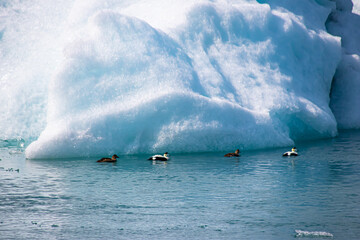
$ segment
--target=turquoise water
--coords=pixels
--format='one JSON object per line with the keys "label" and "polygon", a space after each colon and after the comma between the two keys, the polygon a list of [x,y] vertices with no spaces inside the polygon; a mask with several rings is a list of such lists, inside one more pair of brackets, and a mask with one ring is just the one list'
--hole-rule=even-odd
{"label": "turquoise water", "polygon": [[293,239],[299,237],[342,239],[360,239],[360,131],[344,132],[334,139],[296,144],[301,156],[295,157],[281,157],[286,148],[260,151],[242,152],[241,158],[224,158],[222,153],[215,153],[172,155],[171,161],[156,163],[145,159],[149,156],[120,156],[118,163],[96,163],[97,158],[56,160],[26,160],[20,149],[6,147],[0,148],[0,239]]}

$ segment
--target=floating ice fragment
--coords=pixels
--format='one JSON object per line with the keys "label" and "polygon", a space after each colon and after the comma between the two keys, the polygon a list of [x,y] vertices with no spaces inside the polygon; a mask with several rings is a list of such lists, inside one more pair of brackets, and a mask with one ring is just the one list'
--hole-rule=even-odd
{"label": "floating ice fragment", "polygon": [[332,238],[333,236],[333,234],[327,232],[317,231],[309,231],[295,230],[296,234],[295,237],[328,237]]}

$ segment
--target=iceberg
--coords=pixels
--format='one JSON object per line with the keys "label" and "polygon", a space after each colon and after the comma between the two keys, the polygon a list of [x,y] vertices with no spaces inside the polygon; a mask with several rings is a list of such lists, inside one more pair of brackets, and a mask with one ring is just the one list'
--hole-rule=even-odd
{"label": "iceberg", "polygon": [[[298,3],[278,0],[268,1],[243,0],[161,1],[86,1],[78,0],[49,3],[37,2],[43,8],[59,7],[58,15],[52,17],[52,12],[42,11],[42,16],[55,18],[53,25],[41,30],[33,26],[28,32],[36,34],[36,49],[28,52],[23,63],[33,68],[28,76],[23,67],[14,65],[21,58],[13,59],[21,50],[34,48],[26,44],[21,48],[3,53],[7,63],[1,64],[2,84],[1,93],[8,92],[4,100],[13,100],[19,91],[27,93],[21,99],[1,108],[14,118],[15,122],[7,117],[0,119],[4,129],[2,138],[16,138],[20,136],[30,142],[26,150],[26,158],[56,158],[118,154],[133,154],[163,152],[196,152],[267,148],[292,145],[296,141],[333,137],[337,135],[337,121],[329,105],[333,76],[340,73],[338,66],[343,65],[341,38],[326,32],[330,27],[328,17],[337,9],[332,1],[309,0]],[[37,10],[18,2],[2,6],[7,19],[17,19],[1,26],[1,49],[11,49],[12,39],[18,35],[9,29],[14,25],[19,27],[24,20],[32,17]],[[6,66],[13,70],[16,78],[12,87],[9,82],[12,76]],[[22,14],[13,13],[18,6],[24,9]],[[18,115],[24,103],[26,110],[22,115]],[[39,18],[35,17],[31,23],[39,24]]]}
{"label": "iceberg", "polygon": [[[331,34],[341,37],[342,53],[341,61],[337,68],[333,81],[331,95],[332,96],[330,105],[337,120],[338,127],[344,129],[360,129],[360,106],[359,108],[360,99],[360,33],[358,29],[360,29],[360,15],[353,13],[353,7],[360,7],[351,3],[351,1],[338,1],[336,7],[329,16],[326,27]],[[359,4],[358,0],[353,2]]]}

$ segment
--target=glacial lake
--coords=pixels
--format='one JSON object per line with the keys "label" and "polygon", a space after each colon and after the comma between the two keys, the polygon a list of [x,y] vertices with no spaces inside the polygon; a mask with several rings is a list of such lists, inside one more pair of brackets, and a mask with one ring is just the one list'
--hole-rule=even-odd
{"label": "glacial lake", "polygon": [[337,138],[316,141],[297,143],[299,157],[282,157],[282,153],[290,149],[284,148],[256,151],[242,151],[240,158],[224,158],[225,152],[193,154],[171,154],[171,159],[167,162],[155,162],[147,160],[149,155],[123,156],[115,163],[96,163],[97,158],[32,160],[26,159],[22,149],[7,147],[0,147],[0,239],[260,239],[360,239],[360,131],[342,131]]}

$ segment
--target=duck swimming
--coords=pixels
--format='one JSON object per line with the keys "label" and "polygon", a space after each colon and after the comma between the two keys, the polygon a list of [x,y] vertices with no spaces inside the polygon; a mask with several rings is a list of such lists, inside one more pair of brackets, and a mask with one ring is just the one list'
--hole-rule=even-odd
{"label": "duck swimming", "polygon": [[296,147],[293,147],[292,150],[287,152],[283,153],[283,156],[298,156],[298,153],[295,151],[297,151]]}
{"label": "duck swimming", "polygon": [[167,151],[166,153],[165,151],[164,155],[154,155],[147,160],[155,160],[166,161],[170,159],[170,157]]}
{"label": "duck swimming", "polygon": [[239,156],[240,150],[238,149],[233,153],[228,153],[223,156],[226,157],[239,157],[240,155]]}
{"label": "duck swimming", "polygon": [[110,158],[102,158],[96,162],[116,162],[117,160],[117,158],[120,158],[115,154]]}

